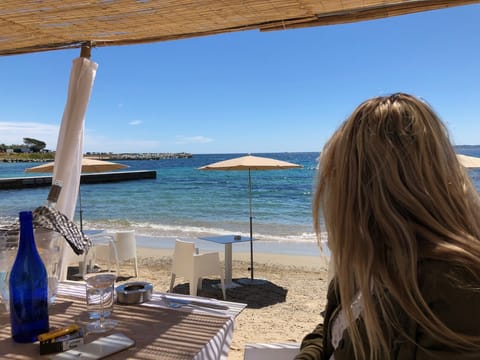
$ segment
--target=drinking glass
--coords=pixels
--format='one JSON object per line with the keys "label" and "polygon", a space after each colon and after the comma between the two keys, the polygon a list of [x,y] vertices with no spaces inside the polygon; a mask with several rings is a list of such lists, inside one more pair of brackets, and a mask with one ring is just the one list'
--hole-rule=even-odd
{"label": "drinking glass", "polygon": [[8,229],[0,228],[0,313],[9,312],[9,277],[10,271],[16,256],[18,247],[18,232],[11,233]]}
{"label": "drinking glass", "polygon": [[54,305],[58,288],[59,278],[61,267],[61,257],[63,246],[65,241],[62,235],[56,232],[38,228],[35,231],[35,241],[38,251],[47,271],[48,283],[48,299],[49,305]]}
{"label": "drinking glass", "polygon": [[92,256],[87,253],[84,263],[83,278],[86,284],[86,294],[87,310],[89,319],[94,321],[89,322],[86,327],[87,333],[98,333],[110,330],[116,326],[117,322],[109,317],[113,311],[115,292],[114,285],[116,278],[116,273],[107,268],[103,268],[97,264],[92,260]]}
{"label": "drinking glass", "polygon": [[[44,264],[47,271],[48,285],[48,301],[49,305],[54,304],[57,293],[59,279],[59,275],[61,267],[61,254],[64,242],[64,238],[58,233],[40,228],[36,228],[34,232],[36,246],[39,254]],[[19,240],[19,234],[18,230],[10,230],[6,228],[0,228],[0,312],[9,310],[9,274],[17,253]]]}

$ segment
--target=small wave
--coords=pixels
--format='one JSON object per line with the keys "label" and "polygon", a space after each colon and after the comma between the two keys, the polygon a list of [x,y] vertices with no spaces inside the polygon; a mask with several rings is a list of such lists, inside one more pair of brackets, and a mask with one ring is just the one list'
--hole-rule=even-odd
{"label": "small wave", "polygon": [[[197,238],[205,236],[215,236],[228,235],[233,233],[245,237],[250,237],[249,232],[239,231],[231,231],[233,230],[217,227],[167,224],[125,221],[120,221],[87,222],[89,228],[99,228],[111,230],[135,229],[139,235],[157,237],[176,237]],[[254,231],[253,235],[256,240],[261,241],[292,242],[297,242],[313,243],[317,241],[315,234],[312,232],[301,232],[290,234],[268,233]]]}

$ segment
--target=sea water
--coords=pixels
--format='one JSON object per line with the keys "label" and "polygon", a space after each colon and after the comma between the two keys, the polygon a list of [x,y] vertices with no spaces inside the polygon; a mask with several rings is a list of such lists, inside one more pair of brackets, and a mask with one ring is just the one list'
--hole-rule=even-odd
{"label": "sea water", "polygon": [[[129,166],[128,170],[156,170],[158,178],[111,183],[82,184],[80,190],[84,228],[113,230],[134,229],[137,235],[137,246],[142,247],[173,248],[175,238],[185,239],[230,234],[249,236],[249,215],[248,171],[204,171],[197,168],[214,162],[245,155],[241,154],[194,154],[192,158],[149,160],[134,160],[118,161]],[[298,152],[294,153],[276,153],[254,154],[291,162],[302,165],[301,169],[251,171],[253,231],[256,252],[281,253],[299,255],[319,255],[319,249],[312,225],[311,206],[318,156],[318,152]],[[48,187],[17,190],[0,190],[0,223],[11,223],[20,209],[34,208],[44,203],[48,193]],[[33,176],[24,172],[25,168],[36,165],[36,163],[0,163],[0,177]],[[457,152],[467,155],[480,156],[480,146],[457,147]],[[480,169],[472,169],[468,172],[480,190]],[[249,242],[234,245],[236,251],[249,252]],[[80,206],[78,202],[74,220],[79,223]],[[218,250],[213,243],[203,242],[202,248],[210,246]],[[52,174],[33,174],[35,176]]]}

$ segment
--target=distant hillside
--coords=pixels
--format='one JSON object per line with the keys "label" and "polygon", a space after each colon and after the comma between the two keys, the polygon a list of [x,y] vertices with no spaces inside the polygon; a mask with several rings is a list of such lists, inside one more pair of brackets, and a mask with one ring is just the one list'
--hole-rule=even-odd
{"label": "distant hillside", "polygon": [[12,153],[0,152],[0,162],[34,162],[43,161],[47,162],[49,161],[53,161],[55,155],[53,152],[39,153]]}

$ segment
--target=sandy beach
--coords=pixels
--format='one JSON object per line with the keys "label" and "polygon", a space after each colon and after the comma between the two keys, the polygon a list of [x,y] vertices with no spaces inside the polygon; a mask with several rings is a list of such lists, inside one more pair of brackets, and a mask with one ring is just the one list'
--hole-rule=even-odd
{"label": "sandy beach", "polygon": [[[259,342],[298,342],[321,321],[320,313],[323,309],[325,302],[327,283],[327,269],[325,259],[317,256],[292,256],[280,254],[255,253],[254,262],[255,278],[267,280],[263,284],[244,286],[227,290],[227,300],[248,303],[247,307],[238,316],[235,321],[235,329],[229,359],[236,360],[243,360],[245,344]],[[138,250],[139,262],[139,280],[152,282],[156,291],[169,291],[171,258],[173,250],[142,248]],[[233,252],[233,279],[247,278],[251,275],[248,270],[250,262],[250,253]],[[209,285],[219,281],[213,280],[204,280],[203,288],[198,294],[204,296],[221,297],[221,291]],[[177,278],[173,292],[188,293],[188,287],[182,278]],[[122,265],[121,275],[128,276],[132,274],[132,266]]]}

